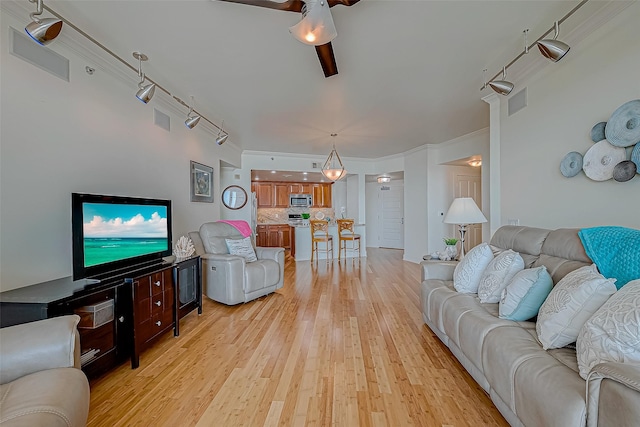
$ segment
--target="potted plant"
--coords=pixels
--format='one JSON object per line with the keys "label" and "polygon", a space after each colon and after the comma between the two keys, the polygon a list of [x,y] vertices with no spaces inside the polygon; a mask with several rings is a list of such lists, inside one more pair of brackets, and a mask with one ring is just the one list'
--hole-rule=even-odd
{"label": "potted plant", "polygon": [[457,253],[457,246],[456,246],[459,239],[455,238],[450,238],[446,237],[448,238],[443,238],[443,240],[446,246],[445,249],[445,253],[448,258],[452,260],[456,259]]}

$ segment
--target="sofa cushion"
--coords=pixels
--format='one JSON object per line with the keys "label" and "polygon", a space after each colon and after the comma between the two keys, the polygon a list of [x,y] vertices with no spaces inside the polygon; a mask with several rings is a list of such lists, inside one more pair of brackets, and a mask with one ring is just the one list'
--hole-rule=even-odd
{"label": "sofa cushion", "polygon": [[616,290],[614,283],[616,279],[607,279],[598,273],[595,265],[589,265],[576,270],[566,275],[553,289],[543,304],[539,311],[536,327],[537,335],[544,349],[563,347],[576,341],[579,331],[593,313],[595,313]]}
{"label": "sofa cushion", "polygon": [[510,282],[517,272],[524,268],[524,262],[521,256],[516,252],[512,250],[508,250],[501,253],[490,262],[484,271],[478,287],[478,296],[481,303],[499,303],[502,291]]}
{"label": "sofa cushion", "polygon": [[593,367],[599,363],[612,361],[616,362],[640,364],[640,279],[628,283],[605,302],[585,324],[580,331],[576,341],[577,354],[580,376],[585,379]]}
{"label": "sofa cushion", "polygon": [[236,255],[245,258],[247,262],[252,262],[257,261],[257,257],[251,241],[251,237],[247,237],[242,239],[225,239],[225,242],[228,249],[230,255]]}
{"label": "sofa cushion", "polygon": [[62,427],[85,426],[89,408],[89,385],[85,375],[80,369],[72,368],[56,368],[41,371],[27,375],[0,386],[0,394],[2,398],[0,416],[0,423],[3,427],[18,426],[58,426]]}
{"label": "sofa cushion", "polygon": [[229,224],[221,222],[209,222],[201,225],[199,232],[204,248],[207,253],[218,254],[229,254],[225,239],[227,238],[234,239],[242,239],[243,237],[241,233],[236,228]]}
{"label": "sofa cushion", "polygon": [[493,259],[493,254],[491,249],[487,243],[481,243],[470,250],[462,260],[457,265],[454,272],[454,287],[458,292],[467,293],[477,293],[479,283],[486,268]]}
{"label": "sofa cushion", "polygon": [[541,254],[543,245],[550,231],[545,229],[521,226],[503,226],[496,231],[491,239],[491,245],[496,248],[494,255],[499,254],[500,250],[511,249],[519,253],[523,258],[526,267],[531,267]]}
{"label": "sofa cushion", "polygon": [[499,317],[505,319],[519,321],[529,320],[537,315],[540,308],[550,292],[553,286],[552,279],[544,266],[535,268],[525,269],[517,273],[509,284],[503,291],[499,306]]}
{"label": "sofa cushion", "polygon": [[531,267],[545,266],[552,277],[555,285],[567,274],[579,268],[593,263],[586,253],[578,235],[578,229],[559,229],[549,232],[542,246],[541,253],[538,259]]}

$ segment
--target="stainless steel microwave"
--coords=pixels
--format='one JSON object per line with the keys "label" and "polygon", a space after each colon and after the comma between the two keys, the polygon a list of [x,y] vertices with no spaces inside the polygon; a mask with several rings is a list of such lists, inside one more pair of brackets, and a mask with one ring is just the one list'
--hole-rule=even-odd
{"label": "stainless steel microwave", "polygon": [[312,196],[309,194],[290,194],[290,207],[311,207],[312,203]]}

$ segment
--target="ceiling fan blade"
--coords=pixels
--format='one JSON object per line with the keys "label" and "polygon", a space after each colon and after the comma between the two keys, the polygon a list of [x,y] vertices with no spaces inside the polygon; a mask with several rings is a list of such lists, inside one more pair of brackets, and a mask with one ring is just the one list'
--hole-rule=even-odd
{"label": "ceiling fan blade", "polygon": [[361,0],[328,0],[329,7],[332,7],[339,4],[347,6],[351,6],[359,2]]}
{"label": "ceiling fan blade", "polygon": [[[304,2],[300,0],[288,0],[284,2],[278,2],[266,0],[217,0],[219,1],[235,3],[268,8],[278,10],[296,12],[301,13]],[[345,0],[348,1],[354,1],[352,0]]]}
{"label": "ceiling fan blade", "polygon": [[318,46],[315,46],[316,51],[322,67],[324,74],[326,78],[338,74],[338,71],[331,42]]}

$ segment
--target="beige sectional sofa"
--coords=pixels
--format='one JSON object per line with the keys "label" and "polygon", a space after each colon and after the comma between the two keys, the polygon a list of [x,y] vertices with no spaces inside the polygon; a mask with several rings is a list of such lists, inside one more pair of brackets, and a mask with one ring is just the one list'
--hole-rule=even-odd
{"label": "beige sectional sofa", "polygon": [[80,368],[80,350],[77,326],[80,319],[78,315],[68,315],[4,328],[0,329],[0,425],[4,427],[14,426],[45,427],[80,427],[86,425],[89,408],[90,393],[88,380]]}
{"label": "beige sectional sofa", "polygon": [[[456,262],[424,261],[422,265],[421,303],[424,321],[443,342],[489,396],[511,426],[640,426],[640,365],[613,363],[601,363],[592,370],[588,383],[579,376],[575,348],[567,347],[545,351],[538,340],[534,321],[516,322],[498,318],[498,304],[481,304],[476,294],[457,293],[452,282]],[[555,284],[568,273],[591,262],[584,249],[575,229],[548,230],[526,227],[506,226],[497,230],[490,243],[495,251],[511,249],[520,253],[525,262],[525,269],[545,265]]]}

